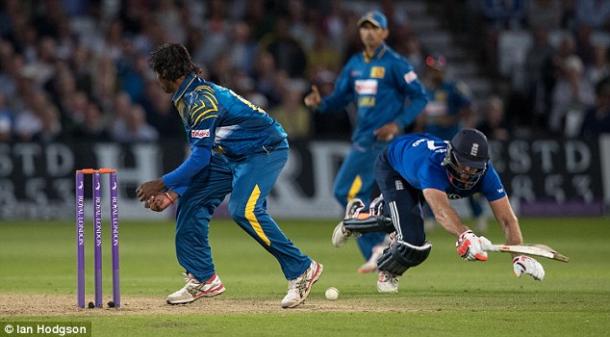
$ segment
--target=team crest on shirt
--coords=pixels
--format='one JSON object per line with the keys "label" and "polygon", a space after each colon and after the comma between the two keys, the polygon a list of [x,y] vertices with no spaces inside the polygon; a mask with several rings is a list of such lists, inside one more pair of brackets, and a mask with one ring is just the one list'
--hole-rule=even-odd
{"label": "team crest on shirt", "polygon": [[383,78],[385,74],[385,68],[380,66],[374,66],[371,68],[370,77],[373,78]]}
{"label": "team crest on shirt", "polygon": [[191,130],[191,137],[200,139],[210,137],[210,133],[209,129],[204,129],[202,130]]}

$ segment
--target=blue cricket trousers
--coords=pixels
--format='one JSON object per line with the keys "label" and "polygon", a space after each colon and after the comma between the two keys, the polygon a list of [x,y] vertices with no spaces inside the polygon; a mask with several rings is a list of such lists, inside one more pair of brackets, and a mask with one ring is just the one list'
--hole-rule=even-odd
{"label": "blue cricket trousers", "polygon": [[[377,157],[386,147],[386,143],[377,143],[368,147],[361,147],[357,144],[353,144],[348,155],[345,159],[336,177],[334,185],[334,195],[337,201],[345,208],[348,201],[354,198],[359,198],[368,206],[370,203],[375,184],[374,169],[374,164]],[[382,243],[385,237],[385,232],[375,232],[361,235],[357,240],[359,248],[365,260],[368,260],[371,256],[373,247]]]}
{"label": "blue cricket trousers", "polygon": [[287,280],[291,280],[301,275],[310,265],[311,259],[303,254],[285,235],[266,211],[266,197],[270,192],[288,157],[288,149],[279,149],[268,153],[253,154],[239,161],[233,161],[221,155],[214,154],[208,167],[198,174],[179,200],[176,225],[176,252],[179,263],[196,278],[201,281],[209,279],[215,271],[208,239],[209,222],[216,208],[228,193],[231,193],[228,205],[229,213],[236,223],[277,259]]}

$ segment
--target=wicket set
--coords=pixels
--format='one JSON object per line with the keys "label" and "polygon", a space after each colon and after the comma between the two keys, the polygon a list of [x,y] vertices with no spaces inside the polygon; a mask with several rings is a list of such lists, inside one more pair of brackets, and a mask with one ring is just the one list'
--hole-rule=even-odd
{"label": "wicket set", "polygon": [[102,286],[102,204],[101,175],[109,175],[110,191],[110,209],[111,229],[113,302],[108,305],[120,308],[119,250],[118,189],[118,181],[117,170],[108,168],[77,170],[75,174],[76,222],[77,268],[77,306],[85,309],[85,208],[84,183],[86,174],[92,176],[93,218],[94,240],[94,281],[95,289],[94,306],[98,308],[103,307]]}

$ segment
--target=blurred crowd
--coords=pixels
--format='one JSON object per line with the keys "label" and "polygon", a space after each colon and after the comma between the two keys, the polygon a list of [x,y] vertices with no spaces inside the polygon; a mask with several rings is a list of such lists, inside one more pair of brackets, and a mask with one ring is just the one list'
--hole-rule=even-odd
{"label": "blurred crowd", "polygon": [[[517,131],[526,130],[532,133],[569,137],[595,137],[601,133],[610,133],[610,16],[610,1],[596,0],[467,0],[465,4],[468,19],[478,23],[467,27],[471,36],[479,37],[480,60],[486,65],[486,72],[499,81],[505,80],[508,85],[503,92],[510,124]],[[480,43],[482,36],[485,43]]]}
{"label": "blurred crowd", "polygon": [[334,80],[347,55],[360,47],[355,23],[361,12],[348,9],[338,1],[270,1],[266,0],[158,1],[136,0],[117,1],[91,0],[7,0],[1,2],[0,15],[0,141],[31,141],[79,140],[148,141],[162,138],[184,138],[181,122],[171,103],[170,97],[161,90],[148,66],[148,56],[152,49],[167,41],[184,43],[190,51],[195,62],[203,68],[205,78],[232,89],[266,110],[283,123],[292,138],[335,136],[345,138],[350,132],[350,122],[346,114],[318,116],[307,111],[301,102],[313,79],[326,95],[332,90]]}
{"label": "blurred crowd", "polygon": [[[331,92],[335,78],[349,56],[361,49],[356,22],[362,13],[374,7],[387,13],[390,25],[389,45],[406,57],[418,72],[426,76],[426,52],[410,24],[408,13],[393,1],[255,0],[164,1],[142,0],[3,0],[0,6],[0,141],[108,140],[125,142],[184,137],[181,123],[168,95],[161,90],[148,66],[148,55],[153,48],[166,41],[184,42],[207,79],[230,88],[266,110],[283,124],[291,138],[348,138],[351,131],[350,113],[313,114],[304,107],[302,99],[312,84],[317,84],[323,97]],[[486,38],[482,54],[492,73],[499,73],[497,63],[499,43],[504,32],[525,31],[532,39],[523,62],[511,66],[522,67],[521,72],[511,68],[511,74],[523,74],[518,80],[506,75],[512,89],[490,97],[477,97],[481,104],[471,107],[458,123],[486,128],[500,139],[507,137],[512,128],[532,127],[576,136],[588,128],[598,133],[609,123],[610,95],[608,41],[594,36],[609,32],[610,1],[521,0],[505,1],[477,0],[459,2],[473,15],[481,19]],[[551,43],[549,34],[556,31],[562,32],[557,44]]]}

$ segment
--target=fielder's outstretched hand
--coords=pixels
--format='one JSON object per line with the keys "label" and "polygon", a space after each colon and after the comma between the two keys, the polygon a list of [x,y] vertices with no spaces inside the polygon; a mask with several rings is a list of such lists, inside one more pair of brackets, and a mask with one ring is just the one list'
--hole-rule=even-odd
{"label": "fielder's outstretched hand", "polygon": [[533,258],[524,255],[520,255],[513,258],[513,270],[516,276],[519,277],[524,274],[527,274],[531,276],[536,280],[541,281],[544,279],[545,273],[543,266],[539,262]]}
{"label": "fielder's outstretched hand", "polygon": [[457,251],[460,256],[466,260],[471,261],[487,261],[488,257],[487,252],[483,249],[492,244],[488,239],[483,236],[479,237],[470,230],[468,230],[459,235],[458,240],[456,243]]}
{"label": "fielder's outstretched hand", "polygon": [[307,107],[314,109],[318,107],[321,102],[321,96],[317,87],[317,86],[313,85],[311,89],[313,90],[304,98],[304,102]]}

